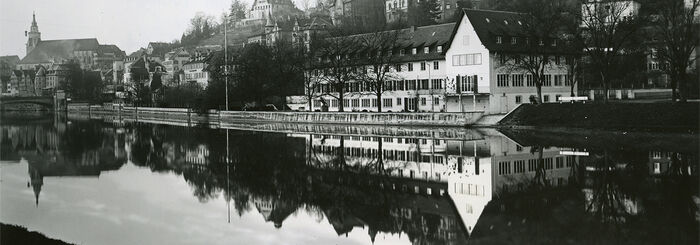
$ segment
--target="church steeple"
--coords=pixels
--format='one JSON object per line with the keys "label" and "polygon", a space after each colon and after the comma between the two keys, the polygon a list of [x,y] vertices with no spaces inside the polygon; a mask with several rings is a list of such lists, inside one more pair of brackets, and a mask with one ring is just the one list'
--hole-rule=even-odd
{"label": "church steeple", "polygon": [[41,40],[41,33],[39,32],[38,25],[36,21],[36,17],[34,12],[33,14],[32,23],[31,22],[30,31],[27,33],[28,39],[26,46],[26,54],[29,54],[38,44]]}

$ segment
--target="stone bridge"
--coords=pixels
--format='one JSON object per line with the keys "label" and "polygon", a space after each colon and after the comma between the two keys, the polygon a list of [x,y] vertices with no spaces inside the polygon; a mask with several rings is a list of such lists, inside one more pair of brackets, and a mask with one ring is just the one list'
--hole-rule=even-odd
{"label": "stone bridge", "polygon": [[22,97],[18,97],[2,96],[0,99],[0,110],[4,110],[7,105],[13,105],[30,104],[39,105],[47,109],[54,109],[54,101],[53,97],[49,96],[44,96]]}

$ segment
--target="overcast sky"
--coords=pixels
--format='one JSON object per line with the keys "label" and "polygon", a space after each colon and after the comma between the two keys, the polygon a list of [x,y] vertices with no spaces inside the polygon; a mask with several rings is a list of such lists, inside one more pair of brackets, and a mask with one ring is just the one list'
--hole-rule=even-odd
{"label": "overcast sky", "polygon": [[[132,52],[152,41],[159,41],[168,42],[179,38],[187,27],[190,19],[198,12],[202,12],[219,17],[230,6],[231,0],[0,0],[0,55],[18,55],[21,59],[25,54],[25,44],[27,40],[23,33],[31,26],[32,11],[36,11],[37,22],[41,33],[42,40],[87,38],[97,38],[101,44],[115,44],[128,53]],[[250,4],[253,0],[242,0]]]}

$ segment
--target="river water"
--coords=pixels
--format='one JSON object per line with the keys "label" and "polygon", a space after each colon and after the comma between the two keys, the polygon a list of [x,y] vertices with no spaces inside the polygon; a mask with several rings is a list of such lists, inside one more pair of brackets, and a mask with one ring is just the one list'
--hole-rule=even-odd
{"label": "river water", "polygon": [[235,127],[184,126],[105,119],[71,118],[49,115],[3,115],[0,128],[0,222],[24,227],[62,241],[79,244],[491,244],[698,244],[699,194],[697,140],[696,136],[593,132],[552,134],[524,131],[500,131],[492,129],[453,129],[377,128],[342,126],[239,125]]}

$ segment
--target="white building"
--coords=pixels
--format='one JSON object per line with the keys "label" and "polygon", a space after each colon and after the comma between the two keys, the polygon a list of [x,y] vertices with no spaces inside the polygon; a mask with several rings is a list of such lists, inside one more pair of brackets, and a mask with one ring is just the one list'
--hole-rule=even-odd
{"label": "white building", "polygon": [[581,14],[583,20],[581,24],[584,28],[589,23],[599,23],[601,22],[595,18],[602,18],[603,23],[607,23],[618,22],[637,15],[641,6],[641,4],[635,1],[629,0],[590,0],[581,5]]}
{"label": "white building", "polygon": [[207,62],[210,56],[211,55],[201,56],[192,58],[191,60],[187,62],[181,67],[184,72],[184,82],[195,83],[199,84],[204,88],[208,87],[209,79],[209,72],[206,70],[207,66]]}
{"label": "white building", "polygon": [[[465,9],[461,19],[456,23],[451,23],[399,30],[402,42],[382,52],[387,55],[396,56],[392,61],[391,78],[385,85],[386,91],[382,95],[382,111],[464,112],[469,111],[483,111],[487,114],[497,114],[506,113],[522,103],[526,103],[529,97],[537,95],[534,82],[527,72],[515,69],[503,59],[504,55],[516,54],[527,49],[526,38],[517,33],[524,33],[521,19],[527,15],[509,12]],[[555,102],[558,97],[570,95],[571,88],[568,82],[564,42],[556,39],[542,41],[552,52],[554,62],[546,67],[542,90],[543,102]],[[345,111],[377,111],[376,95],[369,93],[356,81],[348,81],[343,100]],[[323,78],[325,71],[321,68],[307,71],[321,85],[315,87],[312,111],[320,110],[325,101],[330,111],[337,111],[339,106],[338,95]],[[349,51],[346,57],[365,57],[366,53],[358,47],[357,51]]]}

